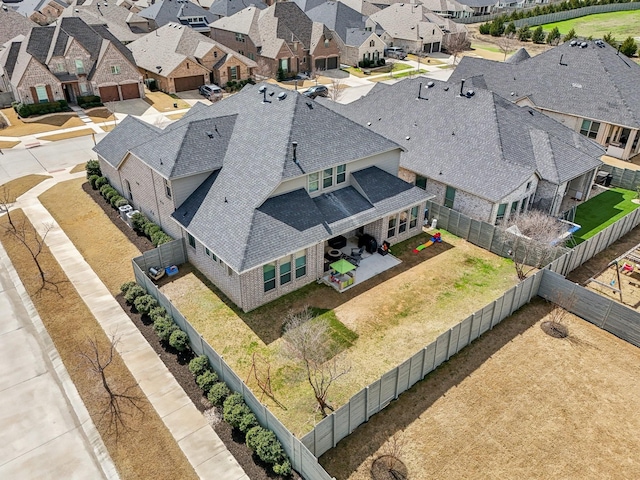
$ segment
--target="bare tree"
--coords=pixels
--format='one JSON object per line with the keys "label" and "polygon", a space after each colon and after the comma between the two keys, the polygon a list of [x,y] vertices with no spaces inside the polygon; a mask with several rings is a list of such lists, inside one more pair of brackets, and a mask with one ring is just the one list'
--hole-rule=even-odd
{"label": "bare tree", "polygon": [[42,254],[46,238],[53,225],[44,225],[44,233],[41,237],[34,227],[24,218],[21,223],[14,224],[12,223],[11,227],[5,227],[5,230],[15,238],[20,243],[26,248],[37,267],[41,283],[36,293],[40,293],[41,291],[50,289],[59,294],[58,286],[58,282],[52,280],[45,271],[40,260],[40,255]]}
{"label": "bare tree", "polygon": [[298,314],[289,313],[285,322],[284,345],[285,351],[298,359],[302,363],[308,382],[312,389],[319,408],[323,416],[327,416],[327,410],[332,411],[335,409],[327,402],[328,393],[332,384],[341,377],[349,373],[350,367],[343,359],[337,356],[330,337],[330,328],[327,320],[314,318],[313,313],[308,307]]}
{"label": "bare tree", "polygon": [[557,338],[566,338],[568,335],[568,326],[566,322],[567,318],[571,315],[570,309],[571,311],[577,302],[577,298],[574,293],[566,294],[560,292],[556,292],[552,296],[551,301],[555,304],[552,310],[547,316],[548,320],[542,322],[541,327],[548,335]]}
{"label": "bare tree", "polygon": [[448,41],[446,46],[446,50],[449,54],[453,56],[453,65],[457,65],[457,60],[461,53],[466,50],[470,47],[470,43],[467,39],[466,33],[462,33],[454,34],[453,33],[449,35]]}
{"label": "bare tree", "polygon": [[499,234],[502,240],[510,247],[509,254],[513,260],[518,278],[523,281],[533,269],[538,268],[553,260],[562,249],[564,245],[564,236],[568,230],[567,225],[558,219],[538,210],[532,210],[510,218],[508,222],[499,225]]}
{"label": "bare tree", "polygon": [[257,61],[257,66],[255,76],[256,76],[256,80],[260,81],[275,77],[275,72],[273,68],[271,63],[264,58],[260,57]]}
{"label": "bare tree", "polygon": [[7,185],[3,185],[0,190],[0,213],[6,213],[9,224],[12,230],[15,231],[15,226],[11,217],[11,213],[10,209],[15,204],[16,198],[9,187]]}
{"label": "bare tree", "polygon": [[513,34],[509,34],[498,38],[495,43],[504,55],[503,61],[505,61],[508,54],[515,48],[516,40]]}
{"label": "bare tree", "polygon": [[407,469],[401,458],[404,454],[406,441],[401,431],[391,437],[384,445],[381,450],[381,455],[374,460],[371,469],[372,478],[375,480],[380,479],[397,479],[399,480],[407,478]]}
{"label": "bare tree", "polygon": [[345,85],[344,87],[343,83],[343,79],[339,78],[331,78],[331,87],[329,90],[329,97],[332,101],[337,102],[343,97]]}
{"label": "bare tree", "polygon": [[113,363],[117,344],[120,339],[113,334],[109,340],[109,348],[103,353],[95,339],[88,339],[88,350],[80,353],[81,358],[86,362],[90,371],[99,377],[102,384],[102,389],[105,399],[105,406],[98,421],[107,423],[107,429],[114,433],[116,440],[123,431],[129,430],[128,419],[137,413],[145,415],[141,407],[143,398],[129,392],[137,388],[137,384],[131,385],[120,392],[116,391],[109,381],[107,370]]}

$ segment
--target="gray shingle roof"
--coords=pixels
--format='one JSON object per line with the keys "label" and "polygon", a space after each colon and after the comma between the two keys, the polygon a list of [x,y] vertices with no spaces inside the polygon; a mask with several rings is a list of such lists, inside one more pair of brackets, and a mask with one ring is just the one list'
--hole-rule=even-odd
{"label": "gray shingle roof", "polygon": [[38,26],[36,23],[14,11],[11,7],[6,10],[0,9],[0,49],[2,45],[13,38],[19,35],[27,35],[31,28]]}
{"label": "gray shingle roof", "polygon": [[506,60],[506,63],[514,64],[519,63],[532,57],[524,47],[522,47],[519,49],[512,55]]}
{"label": "gray shingle roof", "polygon": [[458,0],[461,4],[466,5],[470,7],[475,8],[491,6],[497,6],[499,1],[495,0]]}
{"label": "gray shingle roof", "polygon": [[[363,98],[347,105],[337,105],[331,107],[364,125],[371,123],[369,128],[399,143],[406,149],[401,158],[401,166],[422,175],[494,202],[501,200],[521,185],[535,172],[551,182],[558,183],[574,178],[600,165],[599,157],[605,152],[598,145],[550,118],[529,108],[522,108],[486,90],[476,90],[475,95],[469,98],[459,96],[460,84],[436,82],[434,87],[428,89],[423,79],[409,79],[385,88],[375,89]],[[416,98],[422,83],[421,99]]]}
{"label": "gray shingle roof", "polygon": [[[347,31],[350,29],[358,29],[364,31],[365,27],[365,19],[363,15],[340,1],[325,1],[325,2],[312,8],[307,10],[306,13],[313,21],[322,23],[335,32],[343,41],[347,41]],[[360,45],[360,43],[356,44],[348,43],[348,45]],[[369,36],[372,32],[367,32]]]}
{"label": "gray shingle roof", "polygon": [[217,18],[212,13],[193,3],[187,0],[157,0],[154,4],[138,12],[138,16],[154,20],[159,28],[160,27],[170,22],[180,22],[179,17],[205,17],[205,25],[212,22]]}
{"label": "gray shingle roof", "polygon": [[516,100],[527,96],[536,106],[554,111],[635,128],[640,128],[640,95],[637,90],[640,83],[640,66],[636,64],[607,44],[600,48],[589,40],[587,48],[573,47],[566,43],[533,57],[514,64],[464,57],[451,76],[453,81],[481,75],[489,88],[506,98]]}
{"label": "gray shingle roof", "polygon": [[138,145],[156,138],[161,132],[161,130],[129,114],[119,123],[113,131],[118,133],[114,135],[107,135],[92,149],[105,159],[109,163],[116,169],[127,153]]}
{"label": "gray shingle roof", "polygon": [[215,0],[211,5],[209,9],[210,13],[224,17],[230,16],[252,5],[261,10],[266,9],[268,6],[263,2],[259,0]]}
{"label": "gray shingle roof", "polygon": [[38,27],[32,29],[29,37],[26,51],[41,63],[45,64],[51,43],[54,37],[55,27]]}

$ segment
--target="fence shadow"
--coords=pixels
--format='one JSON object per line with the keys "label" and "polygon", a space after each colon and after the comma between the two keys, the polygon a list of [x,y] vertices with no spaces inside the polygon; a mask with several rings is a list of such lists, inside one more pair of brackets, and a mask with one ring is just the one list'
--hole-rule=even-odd
{"label": "fence shadow", "polygon": [[428,375],[381,411],[330,450],[319,458],[321,465],[333,476],[339,479],[346,478],[370,457],[375,454],[388,439],[397,432],[404,430],[450,390],[462,382],[488,359],[513,339],[533,326],[551,310],[551,305],[537,297],[530,303],[483,335]]}

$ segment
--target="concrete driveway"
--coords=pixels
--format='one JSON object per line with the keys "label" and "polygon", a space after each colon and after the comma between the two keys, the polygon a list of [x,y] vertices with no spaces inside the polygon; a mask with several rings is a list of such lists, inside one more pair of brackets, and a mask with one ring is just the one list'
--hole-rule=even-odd
{"label": "concrete driveway", "polygon": [[118,477],[112,462],[84,406],[35,310],[8,261],[4,248],[0,246],[0,354],[0,479],[114,479]]}

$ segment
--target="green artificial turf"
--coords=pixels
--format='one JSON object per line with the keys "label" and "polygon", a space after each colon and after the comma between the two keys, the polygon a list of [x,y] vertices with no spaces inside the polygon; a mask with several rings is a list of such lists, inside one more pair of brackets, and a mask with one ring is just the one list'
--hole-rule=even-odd
{"label": "green artificial turf", "polygon": [[543,29],[547,31],[557,27],[562,35],[567,34],[572,27],[578,36],[586,38],[590,36],[594,38],[601,38],[606,34],[610,32],[617,40],[621,42],[629,36],[636,37],[640,36],[640,10],[632,10],[630,11],[621,11],[590,15],[560,22],[556,22],[542,25]]}
{"label": "green artificial turf", "polygon": [[574,236],[577,243],[581,242],[588,239],[640,206],[632,201],[637,195],[635,191],[626,190],[621,188],[614,188],[602,193],[577,207],[575,222],[581,226]]}

